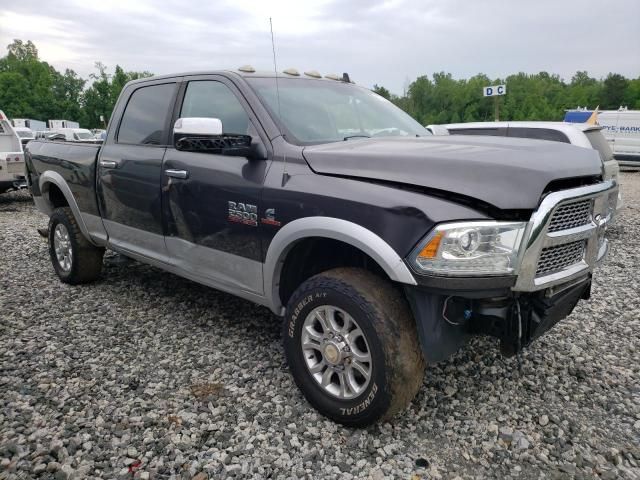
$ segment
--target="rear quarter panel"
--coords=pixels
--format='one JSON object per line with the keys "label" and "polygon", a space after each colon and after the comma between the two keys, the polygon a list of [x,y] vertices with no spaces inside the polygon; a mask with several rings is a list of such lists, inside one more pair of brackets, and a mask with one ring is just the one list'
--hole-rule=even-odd
{"label": "rear quarter panel", "polygon": [[28,144],[26,154],[27,170],[30,176],[32,192],[34,196],[40,196],[40,177],[47,171],[57,172],[62,177],[69,187],[81,212],[99,216],[95,187],[96,181],[96,160],[101,145],[64,142],[42,141],[33,141]]}

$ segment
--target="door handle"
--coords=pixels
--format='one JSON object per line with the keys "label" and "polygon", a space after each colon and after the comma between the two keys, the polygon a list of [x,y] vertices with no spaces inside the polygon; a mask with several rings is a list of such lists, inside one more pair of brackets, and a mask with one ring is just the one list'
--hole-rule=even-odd
{"label": "door handle", "polygon": [[181,179],[187,179],[189,175],[188,171],[184,170],[166,169],[165,174],[169,177]]}
{"label": "door handle", "polygon": [[104,168],[110,168],[108,169],[114,168],[118,168],[118,162],[109,160],[101,160],[100,162],[100,166]]}

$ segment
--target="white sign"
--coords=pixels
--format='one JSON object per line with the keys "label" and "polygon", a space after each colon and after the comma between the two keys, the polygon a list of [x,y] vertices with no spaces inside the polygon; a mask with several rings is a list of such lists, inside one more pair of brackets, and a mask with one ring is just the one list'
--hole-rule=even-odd
{"label": "white sign", "polygon": [[104,122],[104,115],[100,115],[100,121],[103,122]]}
{"label": "white sign", "polygon": [[504,85],[488,86],[483,88],[483,96],[488,97],[494,96],[505,95],[506,93],[506,85],[502,84]]}

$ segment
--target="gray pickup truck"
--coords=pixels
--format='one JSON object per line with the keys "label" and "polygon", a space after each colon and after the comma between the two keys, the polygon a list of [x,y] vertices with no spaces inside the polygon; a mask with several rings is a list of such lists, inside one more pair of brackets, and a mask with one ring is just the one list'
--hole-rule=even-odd
{"label": "gray pickup truck", "polygon": [[500,338],[502,354],[514,355],[572,311],[579,300],[590,297],[592,271],[607,253],[606,227],[615,209],[618,187],[614,180],[603,180],[603,164],[597,152],[560,143],[493,137],[435,137],[390,102],[344,78],[321,78],[315,73],[262,74],[246,68],[236,72],[224,71],[149,78],[128,83],[117,101],[103,146],[56,141],[31,141],[25,158],[28,181],[36,206],[49,216],[49,248],[54,270],[62,281],[77,285],[99,277],[105,248],[267,307],[283,320],[284,351],[293,376],[308,401],[323,414],[343,424],[361,426],[386,418],[406,408],[422,384],[425,364],[446,359],[475,334]]}

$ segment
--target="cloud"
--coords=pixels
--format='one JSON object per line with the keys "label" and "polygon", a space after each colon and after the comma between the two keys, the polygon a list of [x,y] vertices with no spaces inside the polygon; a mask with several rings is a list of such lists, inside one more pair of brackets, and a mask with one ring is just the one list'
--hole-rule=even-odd
{"label": "cloud", "polygon": [[112,67],[118,64],[129,70],[147,70],[157,73],[233,68],[248,63],[260,69],[273,69],[268,17],[273,18],[279,68],[296,67],[300,70],[315,69],[325,73],[348,72],[357,82],[367,86],[378,83],[400,94],[406,79],[441,71],[451,72],[456,77],[467,77],[482,72],[494,78],[521,71],[532,73],[544,70],[569,78],[576,70],[588,70],[592,75],[603,76],[611,71],[634,77],[640,76],[640,30],[636,27],[640,12],[640,2],[633,0],[606,2],[595,0],[540,0],[533,2],[454,0],[389,0],[317,1],[283,0],[267,2],[248,0],[205,2],[168,0],[161,3],[148,0],[96,2],[73,0],[42,2],[27,0],[4,4],[0,9],[0,45],[7,45],[15,38],[34,40],[43,58],[59,69],[72,68],[85,77],[92,72],[95,60]]}

